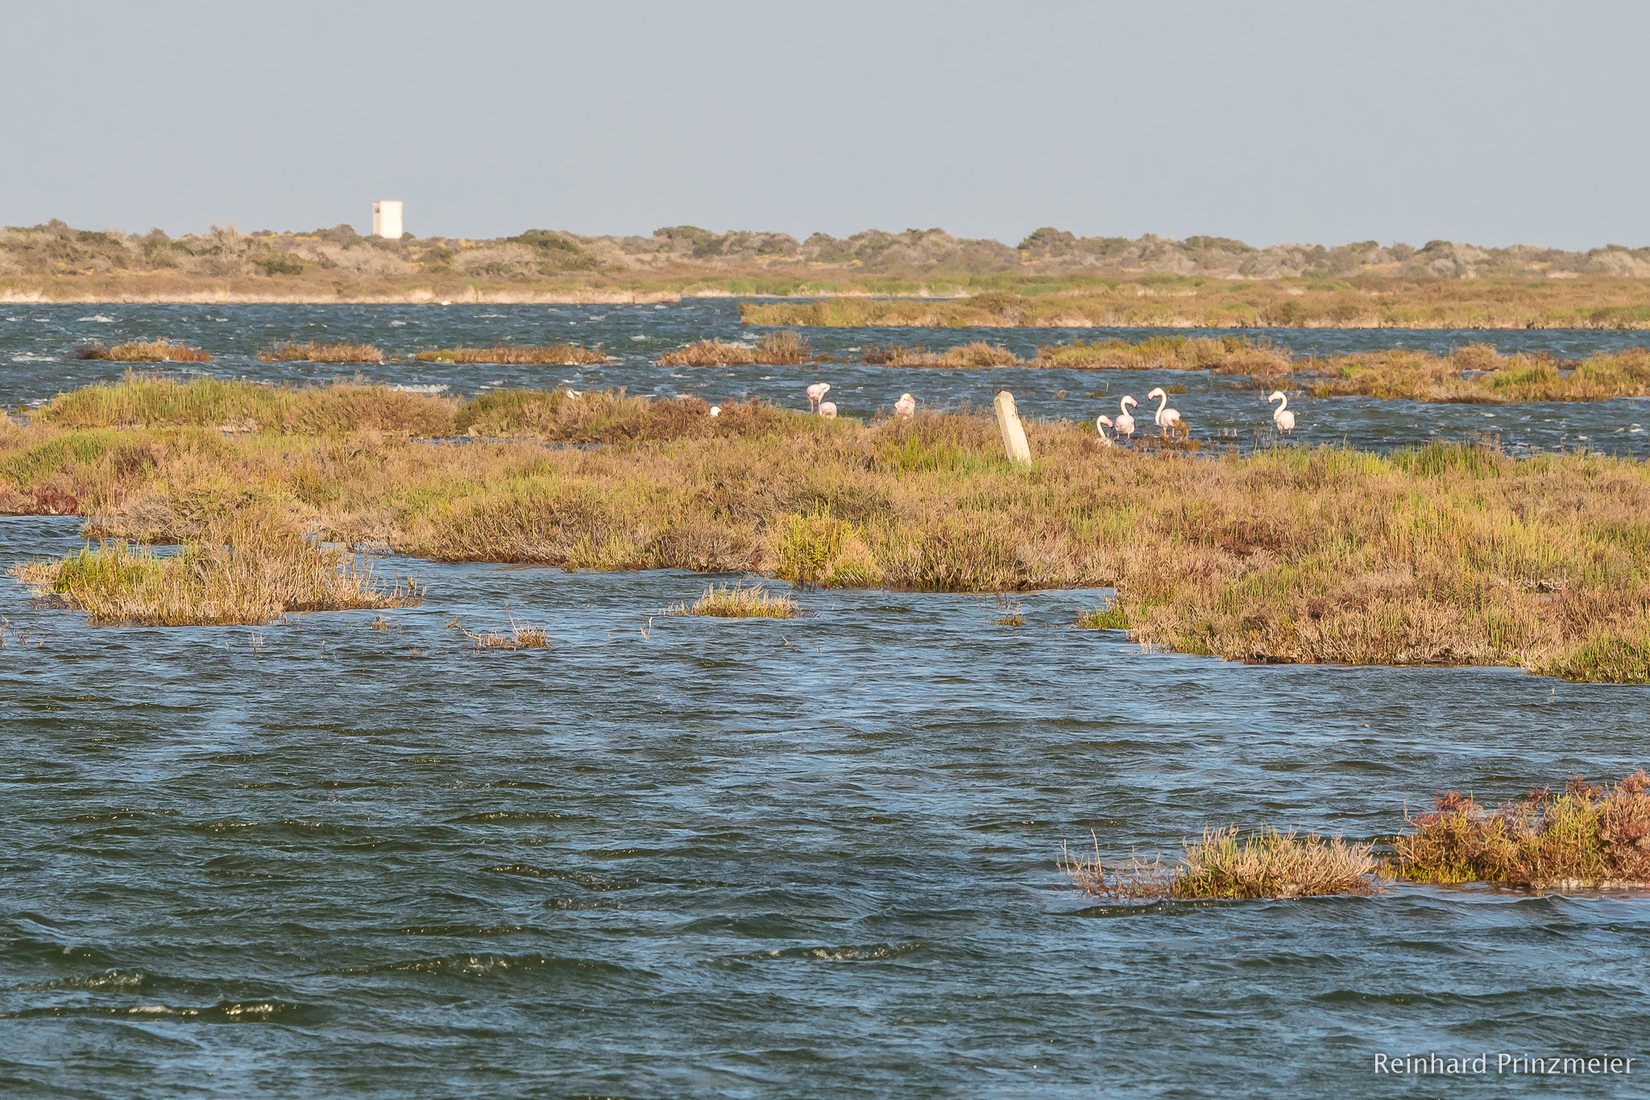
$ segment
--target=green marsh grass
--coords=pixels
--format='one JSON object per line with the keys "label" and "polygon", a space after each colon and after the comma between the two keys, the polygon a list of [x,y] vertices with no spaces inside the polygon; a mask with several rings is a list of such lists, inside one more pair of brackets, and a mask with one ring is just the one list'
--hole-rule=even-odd
{"label": "green marsh grass", "polygon": [[[245,509],[277,503],[332,540],[444,561],[519,562],[602,570],[671,568],[770,576],[803,585],[982,594],[1093,586],[1116,591],[1095,627],[1126,630],[1140,644],[1246,661],[1414,665],[1508,665],[1578,680],[1650,683],[1650,467],[1639,461],[1573,453],[1514,458],[1486,445],[1439,443],[1383,455],[1341,447],[1279,448],[1244,454],[1128,453],[1103,449],[1087,423],[1030,422],[1034,469],[1010,466],[989,415],[925,413],[910,421],[829,421],[756,403],[731,403],[714,419],[703,402],[503,390],[472,402],[365,387],[260,387],[204,380],[186,386],[135,379],[63,395],[29,424],[0,430],[0,509],[34,513],[42,500],[73,500],[92,533],[151,541],[185,541]],[[225,435],[216,426],[237,416],[273,427]],[[469,432],[466,444],[422,440]]]}
{"label": "green marsh grass", "polygon": [[1075,625],[1081,628],[1099,630],[1128,630],[1129,624],[1126,616],[1114,603],[1103,607],[1081,612],[1075,621]]}

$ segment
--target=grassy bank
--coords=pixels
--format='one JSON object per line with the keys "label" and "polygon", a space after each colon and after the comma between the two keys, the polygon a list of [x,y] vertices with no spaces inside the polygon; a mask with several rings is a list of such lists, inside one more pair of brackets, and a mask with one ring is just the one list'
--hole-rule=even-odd
{"label": "grassy bank", "polygon": [[1502,403],[1597,400],[1650,396],[1650,349],[1632,349],[1571,362],[1539,354],[1502,354],[1487,345],[1467,345],[1447,355],[1399,349],[1320,358],[1292,356],[1274,346],[1233,337],[1215,338],[1160,337],[1138,342],[1111,340],[1042,346],[1030,366],[1094,370],[1201,370],[1228,376],[1247,376],[1261,389],[1281,387],[1304,390],[1317,397],[1359,396],[1432,402]]}
{"label": "grassy bank", "polygon": [[813,302],[747,302],[740,307],[743,322],[753,325],[852,327],[1208,327],[1511,328],[1650,328],[1650,289],[1642,280],[1599,277],[1568,279],[1405,280],[1362,275],[1346,279],[1252,280],[1159,276],[1051,288],[1044,292],[990,290],[955,299],[841,297]]}
{"label": "grassy bank", "polygon": [[[1643,463],[1574,453],[1514,460],[1487,448],[1443,443],[1384,456],[1337,448],[1295,448],[1207,458],[1107,452],[1088,424],[1030,423],[1035,469],[1009,467],[989,416],[931,414],[866,425],[732,402],[714,419],[703,402],[505,390],[470,402],[357,386],[297,389],[214,382],[135,381],[65,394],[27,426],[0,426],[0,509],[35,511],[40,500],[76,499],[97,532],[149,540],[195,538],[206,524],[262,502],[277,502],[329,537],[442,561],[537,562],[575,569],[677,568],[766,574],[805,584],[986,593],[1077,586],[1115,587],[1117,598],[1094,625],[1123,626],[1142,644],[1236,659],[1364,664],[1504,664],[1581,680],[1650,682],[1650,472]],[[417,440],[468,431],[486,439],[458,446]],[[235,416],[262,430],[226,434],[216,429]],[[601,443],[595,448],[547,448],[546,442]]]}

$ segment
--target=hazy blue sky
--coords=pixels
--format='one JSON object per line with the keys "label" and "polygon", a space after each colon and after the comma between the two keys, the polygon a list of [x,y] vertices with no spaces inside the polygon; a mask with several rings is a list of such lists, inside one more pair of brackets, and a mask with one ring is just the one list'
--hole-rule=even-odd
{"label": "hazy blue sky", "polygon": [[233,223],[243,230],[368,223],[373,197],[404,198],[409,233],[495,236],[535,226],[639,234],[669,224],[839,233],[918,226],[1014,241],[1044,223],[1086,234],[1229,234],[1252,242],[1459,239],[1491,244],[1650,245],[1650,3],[1402,2],[1089,3],[988,0],[609,2],[97,2],[0,0],[6,59],[0,78],[0,224],[30,224],[57,216],[81,226],[180,231]]}

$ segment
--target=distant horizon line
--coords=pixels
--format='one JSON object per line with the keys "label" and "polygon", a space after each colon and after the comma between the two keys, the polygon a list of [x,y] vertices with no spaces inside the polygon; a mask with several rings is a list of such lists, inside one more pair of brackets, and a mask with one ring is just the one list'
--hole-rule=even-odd
{"label": "distant horizon line", "polygon": [[[965,236],[938,226],[910,226],[896,231],[871,226],[843,235],[816,229],[802,236],[785,230],[742,228],[715,229],[691,223],[661,225],[647,232],[586,232],[534,224],[513,232],[494,235],[439,233],[419,234],[404,230],[403,238],[424,240],[503,241],[536,232],[549,232],[576,239],[598,240],[659,238],[677,232],[697,232],[720,238],[740,234],[767,237],[783,237],[800,244],[818,236],[840,241],[878,234],[893,237],[941,234],[961,242],[998,244],[1011,249],[1024,249],[1040,233],[1059,234],[1080,241],[1159,241],[1183,246],[1196,241],[1199,248],[1218,244],[1259,252],[1275,249],[1335,249],[1371,245],[1381,248],[1406,248],[1419,252],[1438,245],[1463,246],[1496,251],[1526,250],[1580,254],[1616,251],[1633,252],[1650,251],[1650,244],[1633,245],[1612,241],[1585,247],[1568,247],[1521,241],[1504,244],[1485,244],[1466,239],[1435,236],[1418,245],[1398,238],[1387,241],[1372,237],[1341,241],[1287,240],[1258,245],[1226,234],[1195,233],[1182,237],[1149,231],[1136,235],[1081,233],[1046,224],[1034,228],[1016,242],[997,236]],[[204,230],[175,231],[156,226],[142,231],[111,226],[94,229],[77,226],[59,217],[29,225],[6,223],[0,231],[25,232],[61,226],[76,231],[141,238],[158,232],[170,239],[210,236],[225,229],[242,236],[306,236],[346,227],[365,239],[374,235],[349,221],[303,228],[241,230],[235,222],[213,225]]]}

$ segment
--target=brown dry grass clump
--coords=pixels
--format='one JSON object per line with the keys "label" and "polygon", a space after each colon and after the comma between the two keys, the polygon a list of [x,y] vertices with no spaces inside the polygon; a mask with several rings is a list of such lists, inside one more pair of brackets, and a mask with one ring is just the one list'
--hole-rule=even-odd
{"label": "brown dry grass clump", "polygon": [[1205,832],[1200,840],[1186,843],[1178,863],[1167,870],[1159,864],[1130,860],[1111,870],[1102,863],[1097,844],[1093,859],[1064,855],[1060,865],[1074,884],[1090,895],[1110,898],[1243,899],[1375,894],[1382,889],[1371,845],[1351,843],[1339,837],[1329,838],[1268,830],[1244,835],[1234,827]]}
{"label": "brown dry grass clump", "polygon": [[200,540],[185,543],[176,554],[167,556],[121,541],[111,541],[56,562],[20,565],[11,572],[30,587],[63,600],[69,606],[86,612],[94,624],[191,625],[261,624],[275,621],[288,613],[406,606],[420,602],[415,587],[381,586],[361,560],[341,551],[317,546],[287,518],[269,508],[256,508],[217,520]]}
{"label": "brown dry grass clump", "polygon": [[1642,769],[1610,787],[1594,787],[1575,777],[1556,795],[1544,787],[1492,811],[1454,790],[1439,797],[1433,810],[1410,819],[1411,832],[1397,839],[1391,868],[1396,876],[1420,882],[1455,883],[1478,881],[1513,887],[1571,889],[1610,887],[1650,887],[1650,778]]}
{"label": "brown dry grass clump", "polygon": [[417,361],[462,364],[534,365],[604,365],[612,360],[603,350],[568,344],[557,344],[545,346],[511,345],[500,344],[489,347],[465,347],[427,350],[418,352],[414,357]]}
{"label": "brown dry grass clump", "polygon": [[258,360],[266,362],[304,362],[343,364],[381,364],[384,360],[384,353],[373,345],[356,342],[306,342],[282,341],[259,353]]}
{"label": "brown dry grass clump", "polygon": [[755,348],[741,344],[711,340],[702,340],[661,356],[657,362],[662,366],[711,366],[760,364],[789,365],[815,361],[811,348],[796,332],[782,332],[765,335]]}
{"label": "brown dry grass clump", "polygon": [[[1650,466],[1586,453],[1514,459],[1487,447],[1441,443],[1379,456],[1334,446],[1203,457],[1108,452],[1088,424],[1029,423],[1035,468],[1010,466],[989,415],[937,414],[865,425],[746,404],[712,419],[702,402],[507,392],[471,403],[370,389],[251,387],[224,395],[220,382],[168,389],[138,380],[64,395],[29,425],[0,429],[0,507],[31,512],[37,499],[74,500],[99,531],[150,539],[193,538],[209,521],[262,501],[283,501],[340,539],[439,560],[529,562],[575,569],[679,569],[771,575],[800,584],[982,593],[1074,586],[1116,590],[1107,619],[1142,644],[1242,660],[1376,664],[1504,664],[1578,680],[1650,683]],[[442,432],[533,436],[442,445],[379,431],[332,430],[346,410],[372,425],[428,415]],[[226,436],[214,430],[226,411],[325,427]],[[596,447],[545,447],[541,440],[603,444]]]}
{"label": "brown dry grass clump", "polygon": [[74,358],[82,360],[98,360],[124,362],[209,362],[213,356],[203,350],[161,339],[152,341],[125,342],[109,347],[94,345],[75,349]]}
{"label": "brown dry grass clump", "polygon": [[867,349],[863,356],[865,364],[895,367],[940,367],[964,369],[1017,366],[1022,364],[1022,360],[1007,348],[982,341],[974,341],[942,352],[930,352],[920,346],[891,345]]}
{"label": "brown dry grass clump", "polygon": [[713,584],[691,605],[678,605],[672,609],[672,614],[725,618],[791,619],[797,616],[799,609],[795,601],[787,595],[774,595],[761,585],[734,585],[720,586]]}

